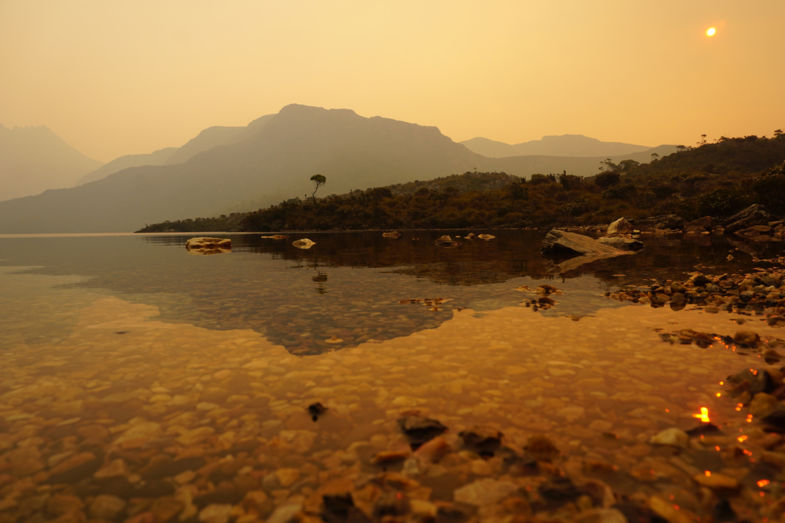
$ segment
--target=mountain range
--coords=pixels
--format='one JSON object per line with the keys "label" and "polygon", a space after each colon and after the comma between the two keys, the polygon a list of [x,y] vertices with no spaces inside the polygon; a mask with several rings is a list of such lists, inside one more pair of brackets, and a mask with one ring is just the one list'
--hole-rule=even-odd
{"label": "mountain range", "polygon": [[48,128],[43,126],[6,128],[0,124],[0,198],[7,199],[36,194],[47,189],[73,186],[83,174],[99,166],[100,162],[87,157],[70,146]]}
{"label": "mountain range", "polygon": [[651,148],[646,146],[615,142],[606,142],[581,135],[566,134],[558,136],[545,136],[539,140],[534,140],[516,144],[509,144],[480,137],[460,142],[474,152],[485,156],[498,158],[502,157],[532,155],[583,157],[616,156],[643,152]]}
{"label": "mountain range", "polygon": [[320,173],[327,177],[327,183],[320,194],[343,193],[351,190],[428,179],[471,170],[495,171],[524,176],[539,172],[566,172],[579,175],[595,174],[602,159],[649,161],[652,152],[664,155],[674,151],[675,147],[665,146],[619,155],[557,157],[545,155],[513,156],[494,158],[479,154],[443,135],[438,129],[380,117],[364,118],[347,109],[326,109],[293,104],[285,107],[279,113],[261,117],[245,127],[210,127],[180,148],[163,149],[151,154],[121,157],[83,176],[81,185],[67,189],[50,190],[38,195],[0,202],[0,233],[73,232],[119,232],[136,230],[149,223],[192,216],[204,216],[257,208],[312,193],[311,174]]}

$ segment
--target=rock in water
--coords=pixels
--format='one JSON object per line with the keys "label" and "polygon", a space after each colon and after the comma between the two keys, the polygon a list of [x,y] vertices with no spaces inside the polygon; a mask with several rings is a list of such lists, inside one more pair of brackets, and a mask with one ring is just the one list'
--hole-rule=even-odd
{"label": "rock in water", "polygon": [[401,233],[397,231],[391,231],[389,232],[384,232],[382,233],[382,237],[390,239],[400,239],[401,235]]}
{"label": "rock in water", "polygon": [[577,268],[585,264],[603,259],[633,254],[629,251],[625,251],[602,243],[588,236],[557,229],[553,229],[548,232],[543,241],[542,251],[544,255],[574,257],[559,264],[559,271],[563,273]]}
{"label": "rock in water", "polygon": [[296,240],[291,244],[295,247],[299,249],[309,249],[317,244],[308,238],[303,238]]}
{"label": "rock in water", "polygon": [[651,437],[648,443],[655,445],[662,445],[686,448],[690,437],[683,431],[675,427],[673,428],[666,429]]}
{"label": "rock in water", "polygon": [[477,506],[485,506],[494,504],[517,491],[518,487],[515,483],[486,478],[474,482],[463,486],[454,491],[454,498],[457,502],[470,504]]}
{"label": "rock in water", "polygon": [[416,450],[424,443],[430,440],[446,431],[447,427],[437,420],[416,415],[409,415],[398,419],[399,426],[409,440],[412,450]]}
{"label": "rock in water", "polygon": [[482,456],[488,457],[493,456],[500,446],[503,435],[500,431],[492,428],[482,427],[476,426],[470,429],[462,431],[459,434],[463,441],[464,445]]}
{"label": "rock in water", "polygon": [[495,238],[495,236],[490,234],[480,234],[476,236],[478,237],[476,238],[481,239],[487,241],[489,241]]}
{"label": "rock in water", "polygon": [[623,217],[622,217],[609,224],[607,229],[606,236],[612,236],[622,234],[628,234],[633,231],[633,227],[631,223]]}
{"label": "rock in water", "polygon": [[317,421],[319,417],[325,413],[328,409],[320,402],[316,402],[309,405],[307,409],[313,421]]}
{"label": "rock in water", "polygon": [[231,252],[232,243],[231,239],[226,238],[204,237],[197,237],[188,239],[185,245],[187,250],[191,253],[204,255]]}
{"label": "rock in water", "polygon": [[619,236],[605,236],[598,239],[598,241],[604,244],[618,249],[630,251],[635,251],[640,250],[643,246],[643,242],[636,239]]}
{"label": "rock in water", "polygon": [[450,235],[442,235],[434,241],[434,245],[442,247],[455,247],[459,245],[458,242],[454,241]]}

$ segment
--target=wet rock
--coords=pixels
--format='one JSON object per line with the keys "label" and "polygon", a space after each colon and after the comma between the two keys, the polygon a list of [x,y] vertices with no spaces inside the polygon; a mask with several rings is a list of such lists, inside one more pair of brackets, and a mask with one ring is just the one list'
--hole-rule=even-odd
{"label": "wet rock", "polygon": [[232,512],[232,505],[224,504],[213,504],[207,506],[199,512],[198,519],[200,522],[209,523],[228,523]]}
{"label": "wet rock", "polygon": [[303,505],[297,504],[286,504],[278,507],[266,520],[267,523],[290,523],[301,511]]}
{"label": "wet rock", "polygon": [[387,491],[382,493],[376,501],[373,508],[373,517],[377,520],[381,520],[387,516],[403,516],[408,512],[410,507],[409,502],[406,496],[399,492],[391,492]]}
{"label": "wet rock", "polygon": [[415,456],[424,461],[434,463],[439,461],[443,457],[450,452],[451,448],[443,436],[438,436],[421,445],[415,452]]}
{"label": "wet rock", "polygon": [[411,454],[408,450],[392,450],[390,451],[382,451],[375,454],[371,462],[376,465],[386,465],[403,461]]}
{"label": "wet rock", "polygon": [[489,234],[480,234],[476,236],[478,237],[477,238],[485,241],[489,241],[496,238],[494,237],[496,236]]}
{"label": "wet rock", "polygon": [[716,490],[733,490],[739,488],[739,482],[735,478],[719,473],[701,473],[693,476],[693,480],[697,483],[703,486]]}
{"label": "wet rock", "polygon": [[648,505],[651,510],[658,516],[662,518],[669,523],[691,523],[692,519],[683,511],[672,503],[670,503],[658,496],[652,496],[649,500]]}
{"label": "wet rock", "polygon": [[185,246],[188,251],[193,254],[216,254],[220,253],[231,252],[231,248],[232,244],[231,239],[226,238],[204,237],[197,237],[188,239]]}
{"label": "wet rock", "polygon": [[357,522],[355,523],[366,522],[370,522],[370,519],[360,510],[355,506],[351,493],[343,493],[341,494],[325,494],[322,498],[322,510],[321,515],[324,521],[328,523]]}
{"label": "wet rock", "polygon": [[98,470],[101,464],[99,459],[93,454],[89,452],[83,452],[70,457],[61,462],[50,470],[49,482],[54,483],[73,483],[90,476]]}
{"label": "wet rock", "polygon": [[459,435],[462,439],[465,446],[483,457],[489,457],[493,456],[500,446],[503,435],[500,431],[491,428],[475,426],[470,429],[459,432]]}
{"label": "wet rock", "polygon": [[437,420],[416,415],[408,415],[398,419],[399,426],[409,440],[412,450],[417,450],[421,445],[446,431],[447,427]]}
{"label": "wet rock", "polygon": [[157,523],[165,523],[176,520],[177,516],[185,509],[185,504],[181,501],[169,496],[156,499],[153,503],[150,509],[154,516]]}
{"label": "wet rock", "polygon": [[283,487],[287,487],[293,484],[300,476],[300,471],[295,468],[283,468],[275,470],[275,475],[278,480],[278,483]]}
{"label": "wet rock", "polygon": [[616,220],[610,223],[606,231],[606,235],[609,236],[632,233],[633,229],[634,229],[631,223],[624,217],[621,217]]}
{"label": "wet rock", "polygon": [[771,218],[768,212],[759,204],[752,204],[736,214],[730,217],[725,221],[724,225],[726,232],[731,233],[750,227],[754,225],[768,224]]}
{"label": "wet rock", "polygon": [[733,338],[734,342],[738,345],[744,347],[752,348],[757,346],[760,340],[759,334],[751,331],[739,331],[735,333]]}
{"label": "wet rock", "polygon": [[556,477],[545,482],[538,487],[538,492],[546,502],[557,506],[576,499],[583,494],[574,484],[569,478],[563,477]]}
{"label": "wet rock", "polygon": [[317,402],[310,404],[307,408],[308,412],[310,415],[313,421],[317,421],[319,417],[326,413],[327,409],[321,402]]}
{"label": "wet rock", "polygon": [[459,245],[458,242],[454,241],[450,235],[442,235],[434,241],[434,245],[441,247],[456,247]]}
{"label": "wet rock", "polygon": [[776,408],[760,419],[761,422],[766,430],[781,433],[785,433],[785,406],[781,405]]}
{"label": "wet rock", "polygon": [[46,501],[46,510],[50,515],[59,516],[70,513],[80,512],[84,504],[82,500],[76,496],[65,494],[55,494]]}
{"label": "wet rock", "polygon": [[767,364],[773,364],[779,362],[782,358],[780,354],[776,351],[772,349],[769,349],[764,352],[762,356],[764,360]]}
{"label": "wet rock", "polygon": [[106,519],[110,520],[117,519],[123,511],[127,503],[122,499],[116,496],[108,495],[98,495],[90,505],[88,512],[91,517],[99,519]]}
{"label": "wet rock", "polygon": [[543,240],[543,245],[542,249],[545,254],[576,256],[580,255],[604,257],[614,257],[627,253],[606,245],[588,236],[557,229],[552,229],[547,234]]}
{"label": "wet rock", "polygon": [[684,293],[680,292],[674,292],[670,298],[670,307],[674,310],[680,310],[684,308],[687,303],[687,299]]}
{"label": "wet rock", "polygon": [[528,439],[524,447],[525,453],[538,461],[550,462],[559,455],[560,451],[550,439],[542,435],[535,435]]}
{"label": "wet rock", "polygon": [[400,239],[401,237],[401,233],[397,231],[390,231],[388,232],[384,232],[382,233],[382,237],[389,239]]}
{"label": "wet rock", "polygon": [[673,427],[664,430],[655,435],[650,438],[649,443],[655,445],[661,445],[686,448],[689,440],[689,435],[680,429]]}
{"label": "wet rock", "polygon": [[700,423],[700,425],[686,431],[686,434],[691,437],[696,437],[708,435],[715,435],[722,434],[722,431],[715,425],[709,422],[710,423]]}
{"label": "wet rock", "polygon": [[618,236],[606,236],[598,238],[597,241],[620,250],[635,251],[642,249],[644,245],[640,240]]}
{"label": "wet rock", "polygon": [[299,249],[306,250],[312,248],[316,243],[311,240],[312,239],[307,238],[304,238],[296,240],[291,244],[295,247]]}
{"label": "wet rock", "polygon": [[706,275],[699,273],[692,276],[688,281],[690,283],[694,286],[698,287],[702,287],[712,282]]}
{"label": "wet rock", "polygon": [[519,488],[515,483],[487,478],[478,480],[472,483],[462,486],[454,491],[454,501],[477,506],[485,506],[494,504],[516,492]]}
{"label": "wet rock", "polygon": [[731,394],[737,396],[746,392],[753,396],[758,393],[762,392],[771,393],[776,387],[775,382],[767,371],[762,369],[746,369],[734,375],[727,376],[728,383],[732,385]]}
{"label": "wet rock", "polygon": [[773,395],[761,392],[756,394],[752,399],[749,405],[749,412],[757,418],[766,416],[766,415],[774,410],[779,404],[778,399]]}
{"label": "wet rock", "polygon": [[557,229],[552,229],[544,238],[542,251],[544,255],[560,258],[569,257],[557,265],[558,271],[563,274],[574,270],[586,264],[600,260],[625,255],[630,255],[632,251],[624,251],[604,244],[588,236]]}
{"label": "wet rock", "polygon": [[576,515],[574,519],[575,523],[627,523],[628,520],[623,513],[618,510],[611,508],[597,508],[583,511]]}

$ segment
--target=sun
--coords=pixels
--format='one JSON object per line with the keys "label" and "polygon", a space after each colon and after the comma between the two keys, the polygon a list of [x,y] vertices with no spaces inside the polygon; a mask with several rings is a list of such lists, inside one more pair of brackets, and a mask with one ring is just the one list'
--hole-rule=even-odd
{"label": "sun", "polygon": [[711,27],[707,29],[705,33],[707,37],[711,37],[715,36],[716,32],[717,31],[715,27]]}

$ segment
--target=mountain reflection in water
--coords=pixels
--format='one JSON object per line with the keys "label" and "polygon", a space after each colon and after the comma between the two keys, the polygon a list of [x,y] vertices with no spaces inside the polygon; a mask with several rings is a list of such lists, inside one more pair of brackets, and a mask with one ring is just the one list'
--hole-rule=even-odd
{"label": "mountain reflection in water", "polygon": [[[639,283],[654,277],[677,277],[700,266],[727,272],[749,262],[750,256],[739,252],[731,263],[725,259],[731,247],[723,240],[702,238],[700,243],[678,240],[648,239],[645,249],[635,255],[596,262],[564,276],[554,275],[554,264],[540,255],[542,232],[522,231],[492,231],[496,238],[490,241],[457,239],[461,245],[451,248],[435,247],[434,240],[446,231],[405,231],[399,240],[383,238],[380,232],[290,234],[287,240],[262,239],[259,235],[219,235],[233,238],[232,253],[194,257],[183,248],[187,239],[196,235],[25,237],[0,239],[0,265],[30,267],[23,272],[62,276],[75,275],[85,278],[69,285],[116,295],[123,299],[158,306],[162,321],[188,323],[211,329],[254,329],[294,354],[315,354],[370,341],[388,339],[439,326],[459,309],[472,309],[476,313],[520,304],[532,295],[515,289],[547,283],[560,289],[554,308],[537,313],[581,317],[602,308],[622,305],[603,296],[604,292],[623,283]],[[291,246],[293,239],[309,237],[317,244],[307,251]],[[443,299],[441,304],[410,302],[412,298]],[[521,307],[521,314],[534,314],[531,309]],[[463,232],[449,231],[454,236],[464,236]]]}

